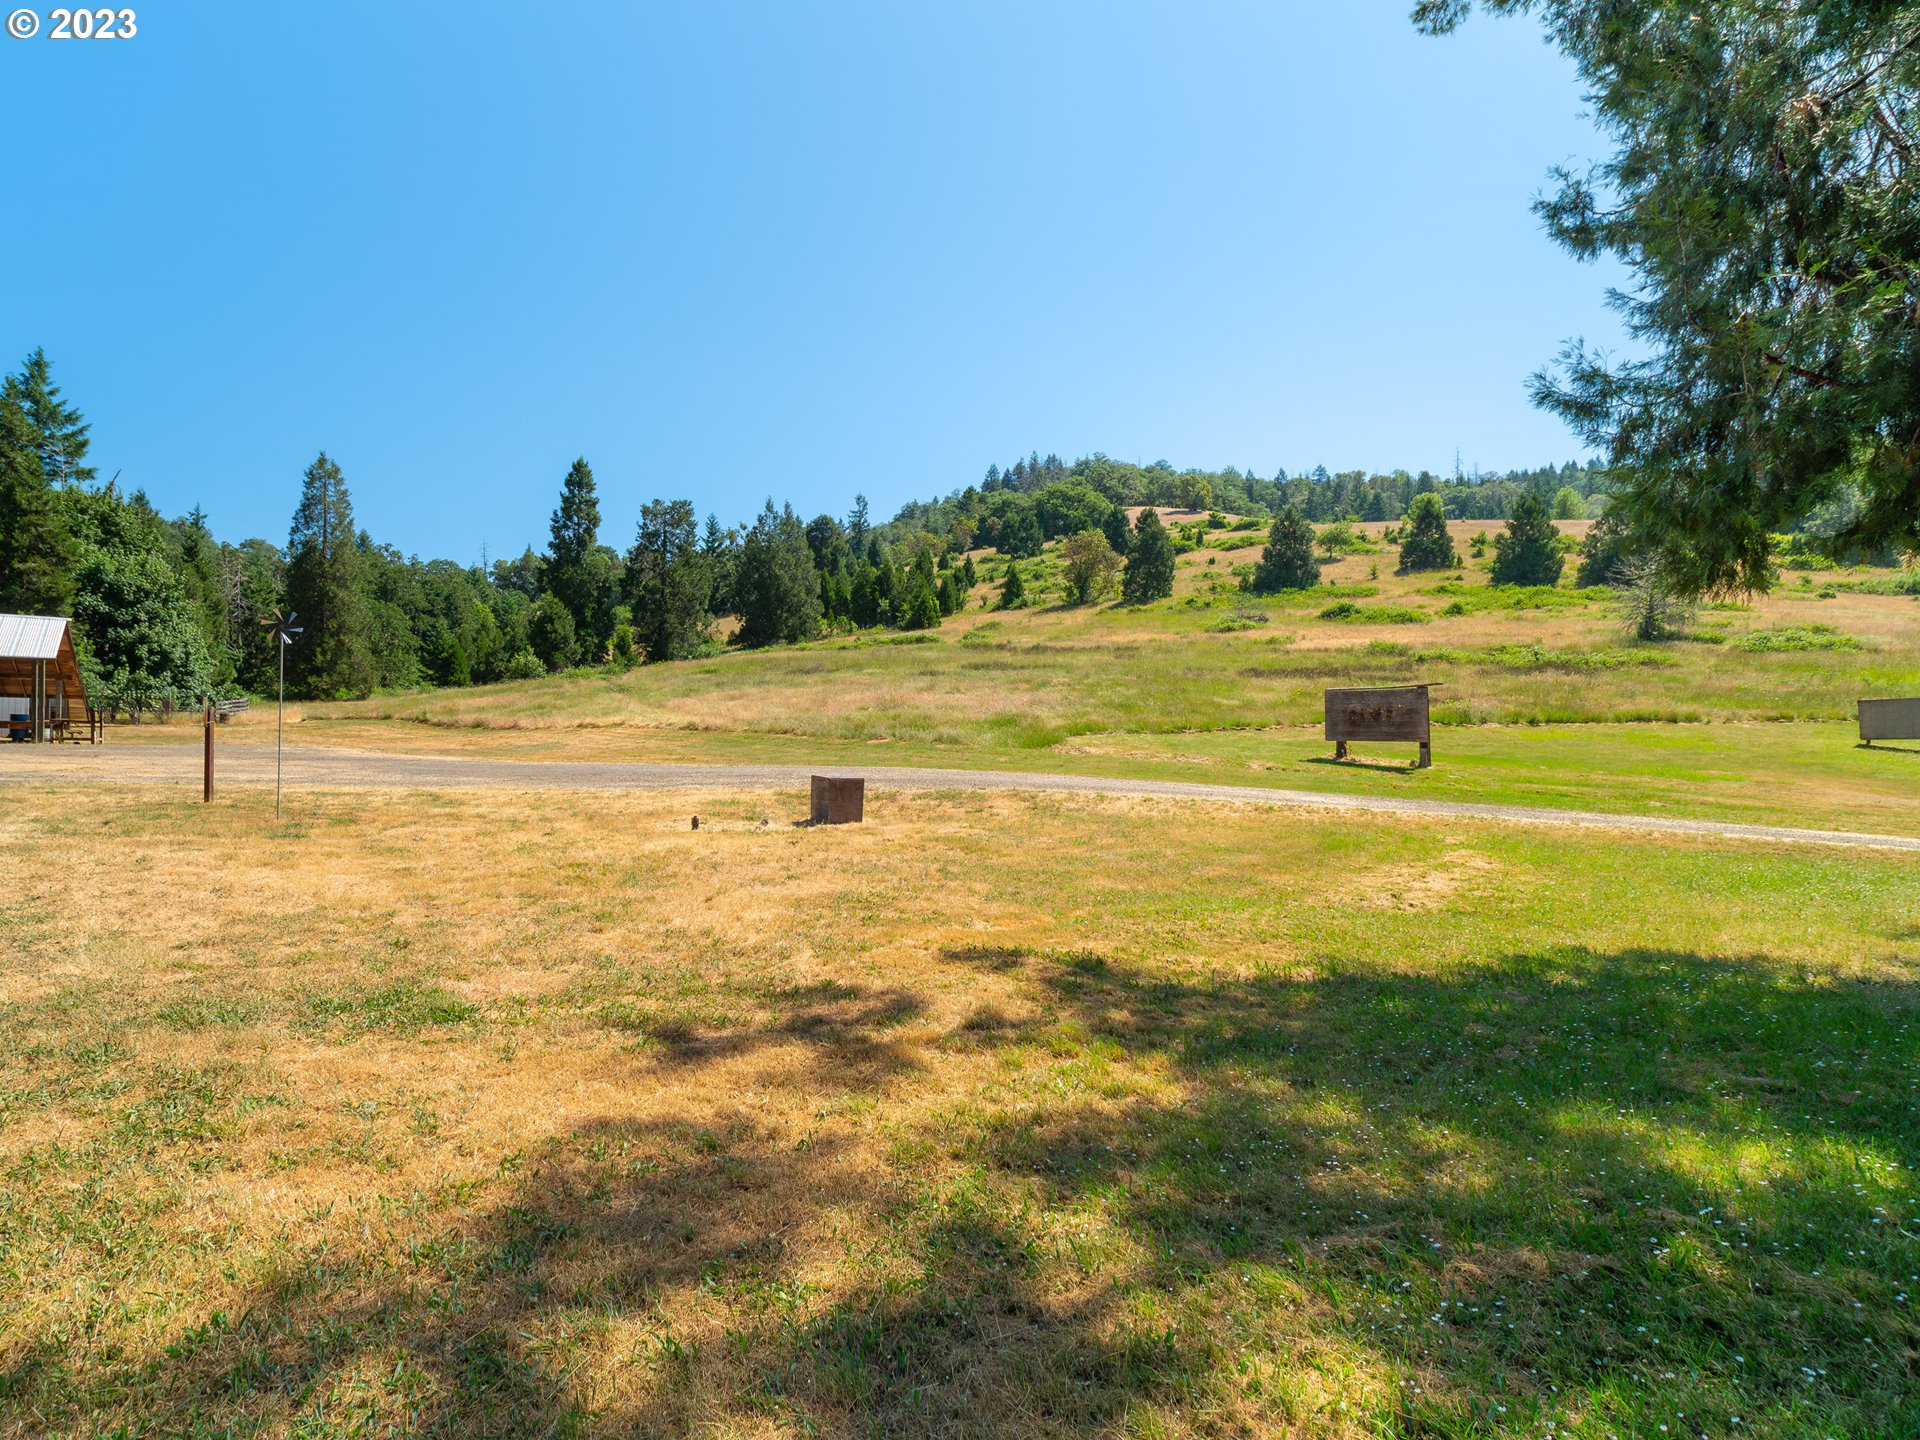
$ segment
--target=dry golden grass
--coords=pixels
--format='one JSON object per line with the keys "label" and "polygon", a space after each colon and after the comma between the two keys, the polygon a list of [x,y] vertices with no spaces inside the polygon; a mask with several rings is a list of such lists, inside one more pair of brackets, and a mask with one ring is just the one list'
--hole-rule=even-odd
{"label": "dry golden grass", "polygon": [[[939,1435],[1538,1433],[1598,1434],[1672,1412],[1746,1415],[1753,1434],[1793,1434],[1799,1419],[1894,1414],[1898,1382],[1813,1321],[1782,1318],[1808,1285],[1863,1304],[1878,1357],[1920,1338],[1883,1283],[1913,1257],[1857,1201],[1904,1216],[1916,1137],[1894,1057],[1909,1045],[1920,869],[1898,860],[1750,849],[1697,851],[1512,829],[1338,821],[1224,807],[974,793],[875,798],[865,827],[797,829],[798,794],[303,794],[281,828],[255,795],[205,808],[162,797],[11,787],[0,824],[9,870],[0,976],[0,1428],[6,1433],[484,1434]],[[1832,1091],[1810,1067],[1839,1037],[1880,1057]],[[1632,1327],[1649,1320],[1689,1350],[1688,1376],[1674,1382]],[[1689,1063],[1672,1074],[1638,1042],[1653,1014]],[[1788,1383],[1801,1343],[1820,1345],[1832,1383]],[[1428,1319],[1499,1300],[1508,1329]],[[1725,1252],[1705,1204],[1757,1247]]]}

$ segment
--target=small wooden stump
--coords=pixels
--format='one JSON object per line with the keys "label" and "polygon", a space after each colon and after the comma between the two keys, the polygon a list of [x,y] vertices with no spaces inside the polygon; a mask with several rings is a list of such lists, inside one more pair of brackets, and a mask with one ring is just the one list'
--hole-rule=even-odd
{"label": "small wooden stump", "polygon": [[815,825],[862,823],[864,813],[864,778],[811,776],[811,809],[810,822]]}

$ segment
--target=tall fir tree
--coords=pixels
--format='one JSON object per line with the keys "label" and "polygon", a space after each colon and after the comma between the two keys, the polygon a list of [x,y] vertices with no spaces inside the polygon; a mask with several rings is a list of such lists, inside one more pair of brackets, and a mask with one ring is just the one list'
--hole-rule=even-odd
{"label": "tall fir tree", "polygon": [[635,543],[627,556],[626,579],[634,629],[649,662],[688,658],[706,642],[710,625],[711,569],[700,544],[692,502],[655,500],[642,507]]}
{"label": "tall fir tree", "polygon": [[1557,584],[1565,563],[1559,540],[1559,533],[1549,517],[1546,504],[1535,494],[1527,492],[1520,495],[1513,504],[1505,533],[1495,537],[1495,557],[1490,581],[1495,585],[1552,586]]}
{"label": "tall fir tree", "polygon": [[592,563],[601,521],[593,472],[584,458],[575,459],[563,482],[559,504],[551,518],[551,541],[544,575],[546,586],[569,612],[576,634],[584,636],[595,632],[600,608],[597,567]]}
{"label": "tall fir tree", "polygon": [[323,451],[304,473],[302,495],[290,528],[285,579],[287,608],[297,613],[304,632],[286,656],[289,689],[298,696],[317,699],[362,698],[371,693],[376,675],[370,648],[370,615],[349,493],[340,469]]}
{"label": "tall fir tree", "polygon": [[75,548],[42,466],[38,435],[11,381],[0,392],[0,611],[37,614],[67,614],[72,601]]}
{"label": "tall fir tree", "polygon": [[90,443],[90,427],[76,408],[61,400],[61,389],[52,383],[50,363],[43,349],[36,348],[27,358],[17,379],[10,381],[36,435],[36,446],[45,479],[53,486],[89,483],[96,478],[96,469],[86,464]]}
{"label": "tall fir tree", "polygon": [[1444,505],[1437,493],[1428,492],[1415,496],[1402,525],[1399,567],[1402,573],[1456,568],[1461,561],[1448,531]]}
{"label": "tall fir tree", "polygon": [[1274,521],[1260,561],[1248,585],[1254,593],[1264,594],[1315,587],[1320,581],[1320,567],[1314,552],[1315,537],[1312,527],[1295,506],[1289,504]]}
{"label": "tall fir tree", "polygon": [[1171,540],[1156,510],[1149,508],[1142,512],[1135,524],[1122,582],[1122,597],[1128,604],[1143,604],[1172,595],[1175,575],[1175,557]]}

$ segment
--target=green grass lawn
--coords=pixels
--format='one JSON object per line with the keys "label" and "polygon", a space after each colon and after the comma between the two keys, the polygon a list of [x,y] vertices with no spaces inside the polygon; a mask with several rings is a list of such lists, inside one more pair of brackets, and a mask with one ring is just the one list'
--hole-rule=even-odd
{"label": "green grass lawn", "polygon": [[23,1434],[1141,1435],[1886,1437],[1918,1430],[1920,862],[1807,848],[1692,846],[1440,822],[1301,821],[1230,808],[986,794],[878,796],[862,828],[792,829],[804,797],[314,795],[280,828],[253,794],[205,807],[161,796],[15,789],[0,824],[11,867],[0,982],[0,1428]]}

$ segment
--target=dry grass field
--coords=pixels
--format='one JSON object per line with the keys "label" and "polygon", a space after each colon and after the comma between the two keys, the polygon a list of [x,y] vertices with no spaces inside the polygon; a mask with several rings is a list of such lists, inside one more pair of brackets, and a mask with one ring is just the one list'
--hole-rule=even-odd
{"label": "dry grass field", "polygon": [[796,829],[800,795],[304,794],[283,826],[254,791],[203,808],[174,795],[12,785],[0,810],[0,1040],[0,1433],[25,1436],[708,1435],[1890,1436],[1920,1429],[1916,1204],[1920,866],[1909,859],[1754,846],[1692,847],[1494,826],[1331,820],[1249,809],[971,793],[875,799],[863,828]]}

